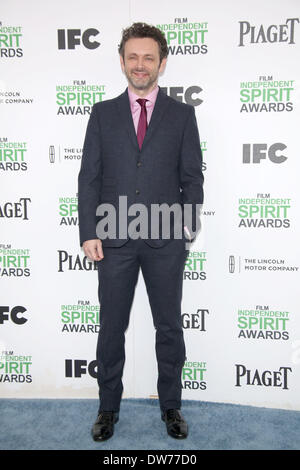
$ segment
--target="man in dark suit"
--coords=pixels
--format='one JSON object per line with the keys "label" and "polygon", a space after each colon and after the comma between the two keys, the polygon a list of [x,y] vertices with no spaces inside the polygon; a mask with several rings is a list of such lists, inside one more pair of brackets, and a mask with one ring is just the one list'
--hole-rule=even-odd
{"label": "man in dark suit", "polygon": [[[80,244],[89,258],[98,262],[100,317],[100,329],[97,348],[98,382],[100,402],[97,419],[92,429],[93,439],[99,442],[113,436],[114,425],[118,420],[123,387],[122,378],[125,355],[125,332],[128,326],[131,307],[140,267],[144,278],[156,332],[156,354],[158,366],[158,393],[162,419],[166,424],[168,434],[175,438],[185,438],[188,434],[188,427],[181,412],[181,374],[186,355],[181,319],[182,288],[184,267],[190,244],[196,237],[200,229],[199,217],[203,196],[202,156],[194,108],[169,97],[158,87],[158,77],[164,70],[167,61],[168,49],[164,34],[158,29],[143,23],[135,23],[124,31],[119,48],[121,67],[128,81],[128,88],[119,97],[98,103],[93,106],[86,133],[78,182],[78,199]],[[169,219],[154,219],[150,213],[153,206],[164,203],[182,208],[190,206],[191,212],[187,220],[173,213]],[[126,197],[127,208],[142,207],[148,210],[146,218],[136,220],[132,211],[124,214],[121,209],[121,197]],[[108,206],[112,207],[116,216],[114,224],[105,232],[109,224],[106,219]],[[164,228],[167,224],[171,234],[165,235]]]}

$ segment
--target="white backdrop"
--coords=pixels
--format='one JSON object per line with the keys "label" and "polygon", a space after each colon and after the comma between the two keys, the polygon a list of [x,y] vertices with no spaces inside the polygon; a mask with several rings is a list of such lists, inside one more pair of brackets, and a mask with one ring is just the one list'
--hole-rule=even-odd
{"label": "white backdrop", "polygon": [[[12,0],[0,9],[0,103],[1,121],[0,144],[0,277],[0,397],[63,398],[94,398],[98,396],[94,362],[98,328],[97,272],[80,248],[77,220],[77,181],[83,142],[91,104],[117,96],[128,86],[120,68],[117,49],[122,29],[135,21],[144,21],[162,28],[169,42],[170,50],[167,68],[159,83],[170,94],[195,106],[204,158],[205,200],[201,233],[192,247],[185,271],[182,310],[187,359],[182,375],[183,399],[234,403],[300,410],[299,225],[299,89],[300,13],[298,0],[250,2],[211,0],[163,1],[114,0],[58,1],[46,2]],[[124,397],[157,397],[157,370],[154,345],[154,328],[143,278],[140,273],[126,339],[126,363],[124,373]]]}

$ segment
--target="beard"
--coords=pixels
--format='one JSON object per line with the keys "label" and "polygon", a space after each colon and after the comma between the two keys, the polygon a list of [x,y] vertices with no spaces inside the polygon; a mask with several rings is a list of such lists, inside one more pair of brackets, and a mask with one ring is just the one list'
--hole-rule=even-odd
{"label": "beard", "polygon": [[[158,76],[158,70],[155,72],[150,73],[146,71],[140,70],[135,70],[133,69],[130,73],[129,71],[125,69],[125,74],[128,81],[131,85],[134,88],[138,90],[145,90],[149,89],[156,83]],[[138,78],[134,74],[134,72],[138,72],[147,74],[143,77]]]}

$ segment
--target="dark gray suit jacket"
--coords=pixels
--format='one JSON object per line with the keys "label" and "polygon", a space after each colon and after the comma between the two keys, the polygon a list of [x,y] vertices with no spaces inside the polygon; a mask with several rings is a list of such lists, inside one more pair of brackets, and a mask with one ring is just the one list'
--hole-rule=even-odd
{"label": "dark gray suit jacket", "polygon": [[[118,237],[118,208],[119,196],[127,196],[127,206],[136,203],[142,203],[150,209],[151,204],[174,203],[185,204],[189,202],[192,206],[192,222],[183,221],[190,231],[196,232],[196,223],[199,218],[198,205],[203,204],[203,187],[202,156],[194,107],[170,98],[160,88],[152,115],[141,150],[139,149],[131,112],[127,88],[124,93],[116,98],[97,103],[93,106],[85,137],[81,166],[78,178],[78,205],[80,240],[80,246],[86,240],[99,238],[96,232],[96,225],[105,215],[96,216],[97,206],[101,203],[111,203],[116,208],[117,218],[117,239],[102,238],[103,246],[120,246],[128,240],[128,236],[122,238]],[[168,242],[160,233],[158,239],[149,239],[145,240],[150,246],[157,247],[163,246]],[[134,218],[128,216],[127,225]],[[151,233],[151,225],[149,220],[149,237]],[[174,221],[171,216],[171,226]]]}

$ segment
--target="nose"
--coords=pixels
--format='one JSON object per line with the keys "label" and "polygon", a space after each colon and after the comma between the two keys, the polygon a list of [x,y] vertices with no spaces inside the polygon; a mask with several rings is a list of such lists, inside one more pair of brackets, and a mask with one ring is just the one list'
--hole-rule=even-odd
{"label": "nose", "polygon": [[143,69],[144,65],[143,59],[142,57],[138,57],[136,67],[139,69]]}

